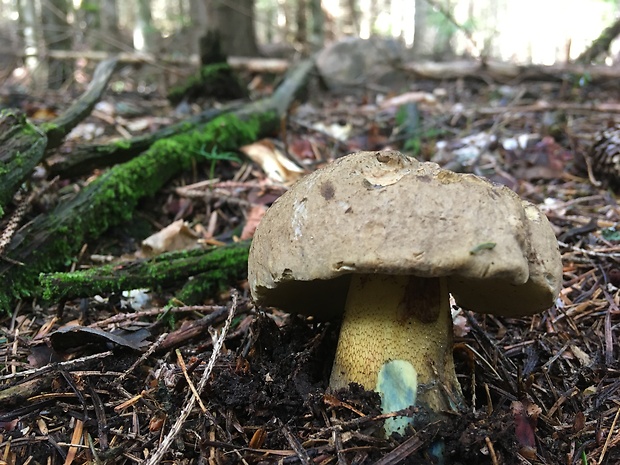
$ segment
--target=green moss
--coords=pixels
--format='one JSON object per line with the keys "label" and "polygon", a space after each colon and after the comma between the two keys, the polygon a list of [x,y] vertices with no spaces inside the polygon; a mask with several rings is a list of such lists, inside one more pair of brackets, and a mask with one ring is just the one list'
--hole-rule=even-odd
{"label": "green moss", "polygon": [[209,297],[211,297],[231,286],[236,281],[247,278],[247,269],[248,249],[242,248],[238,248],[228,253],[218,256],[218,266],[205,271],[197,275],[192,279],[187,281],[183,287],[175,296],[177,300],[187,305],[199,304]]}
{"label": "green moss", "polygon": [[7,257],[24,262],[26,266],[11,266],[0,269],[0,275],[7,285],[0,292],[0,309],[10,310],[13,299],[27,296],[34,290],[38,292],[38,279],[41,272],[58,271],[87,242],[97,237],[110,227],[130,219],[140,200],[155,193],[175,175],[191,166],[201,149],[210,150],[216,147],[220,150],[231,150],[255,140],[261,127],[274,127],[275,114],[271,113],[243,121],[233,114],[224,115],[192,131],[158,141],[141,155],[121,165],[117,165],[86,187],[72,200],[60,205],[48,215],[39,217],[26,232],[27,234],[18,251],[8,249]]}
{"label": "green moss", "polygon": [[113,141],[110,145],[115,149],[120,149],[127,150],[131,148],[131,141],[127,139],[120,139]]}
{"label": "green moss", "polygon": [[82,271],[73,272],[41,274],[40,279],[44,298],[48,300],[109,293],[138,288],[147,288],[155,290],[185,282],[192,276],[209,273],[201,278],[196,278],[190,281],[194,286],[194,294],[211,295],[224,284],[229,285],[235,281],[246,277],[249,242],[245,242],[207,250],[197,250],[167,253],[151,259],[132,262],[120,266],[116,264],[97,267]]}

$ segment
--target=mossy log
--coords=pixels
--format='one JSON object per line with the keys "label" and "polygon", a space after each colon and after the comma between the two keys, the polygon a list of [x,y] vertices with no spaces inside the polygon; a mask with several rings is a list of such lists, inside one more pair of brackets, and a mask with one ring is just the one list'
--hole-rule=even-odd
{"label": "mossy log", "polygon": [[41,126],[42,130],[46,133],[48,138],[47,149],[52,149],[61,145],[66,135],[85,118],[90,114],[95,105],[100,99],[107,86],[108,83],[115,70],[118,63],[118,58],[111,58],[100,63],[95,70],[93,77],[86,90],[68,109],[55,119]]}
{"label": "mossy log", "polygon": [[88,115],[103,93],[112,75],[117,63],[117,59],[110,59],[100,63],[96,69],[92,80],[84,94],[60,116],[52,121],[43,125],[39,128],[29,122],[23,113],[13,110],[5,110],[0,115],[0,218],[3,214],[3,210],[23,182],[31,173],[35,166],[44,159],[46,151],[60,145],[66,134]]}
{"label": "mossy log", "polygon": [[0,114],[0,217],[2,217],[4,208],[14,195],[24,180],[29,176],[33,169],[43,158],[47,142],[47,135],[29,122],[24,114],[18,111],[10,110],[3,110]]}
{"label": "mossy log", "polygon": [[215,248],[165,253],[154,258],[137,260],[120,264],[111,264],[80,271],[42,274],[40,279],[43,290],[43,297],[47,300],[54,301],[77,297],[85,297],[97,294],[117,293],[126,290],[145,288],[154,290],[163,289],[186,282],[191,276],[202,275],[199,279],[192,279],[191,293],[187,291],[176,297],[183,297],[182,301],[187,304],[195,304],[204,296],[211,294],[223,285],[228,285],[246,277],[249,242],[245,241]]}
{"label": "mossy log", "polygon": [[[233,150],[256,139],[260,135],[273,131],[277,124],[275,113],[264,115],[256,115],[245,122],[233,115],[225,115],[194,131],[157,142],[147,151],[126,163],[113,167],[82,190],[72,199],[60,204],[48,214],[40,215],[26,228],[15,236],[4,252],[9,261],[0,262],[0,278],[9,288],[0,288],[0,309],[9,310],[13,299],[37,294],[39,273],[62,270],[84,243],[97,237],[110,228],[130,219],[140,199],[153,195],[175,175],[188,168],[198,159],[200,150],[211,150],[215,147],[224,150]],[[18,262],[27,266],[18,266]]]}
{"label": "mossy log", "polygon": [[159,140],[190,131],[198,126],[206,123],[223,114],[234,110],[240,106],[236,104],[217,109],[209,109],[189,119],[173,125],[165,127],[151,134],[147,134],[127,139],[122,139],[106,144],[95,144],[80,146],[73,149],[70,156],[50,165],[49,171],[51,176],[61,176],[65,178],[77,177],[91,172],[95,169],[101,169],[128,161],[146,150],[154,143]]}
{"label": "mossy log", "polygon": [[281,118],[297,93],[303,86],[313,67],[313,63],[309,61],[301,64],[270,98],[252,104],[234,113],[224,115],[192,131],[156,142],[146,152],[123,164],[115,166],[84,188],[72,199],[62,203],[49,213],[40,215],[15,236],[5,251],[6,260],[0,262],[0,310],[11,311],[15,299],[40,295],[39,273],[61,271],[69,264],[85,242],[95,239],[108,229],[130,219],[140,200],[157,192],[173,177],[199,160],[201,151],[210,151],[216,147],[221,151],[232,150],[277,130]]}

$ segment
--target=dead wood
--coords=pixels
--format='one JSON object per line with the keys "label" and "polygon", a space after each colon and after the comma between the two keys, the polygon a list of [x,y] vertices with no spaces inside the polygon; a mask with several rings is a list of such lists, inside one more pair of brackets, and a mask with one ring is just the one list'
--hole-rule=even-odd
{"label": "dead wood", "polygon": [[58,147],[67,133],[88,115],[104,91],[117,63],[116,59],[112,58],[99,64],[95,71],[93,79],[84,94],[64,113],[52,121],[43,125],[40,129],[29,122],[23,114],[12,110],[4,111],[0,116],[0,217],[2,215],[3,208],[14,195],[17,189],[30,174],[35,166],[42,161],[47,150]]}
{"label": "dead wood", "polygon": [[47,135],[48,139],[47,149],[52,149],[58,147],[62,142],[65,136],[80,122],[91,113],[92,109],[100,99],[118,63],[118,59],[115,56],[100,63],[95,70],[93,78],[85,92],[62,114],[50,122],[41,126]]}
{"label": "dead wood", "polygon": [[[284,59],[274,58],[248,57],[231,56],[226,60],[233,69],[244,70],[255,73],[266,73],[281,74],[287,71],[290,66],[290,62]],[[158,55],[146,53],[121,53],[114,56],[119,60],[119,63],[130,64],[140,64],[144,63],[159,67],[170,65],[192,65],[198,67],[201,62],[197,54],[183,57],[168,55]],[[75,51],[65,50],[48,50],[45,57],[53,58],[57,60],[65,60],[86,59],[96,61],[110,59],[110,53],[102,51],[86,50]],[[13,50],[6,50],[0,50],[1,54],[23,58],[33,55],[22,53],[17,53]]]}
{"label": "dead wood", "polygon": [[48,140],[46,134],[29,122],[23,113],[11,110],[5,110],[0,115],[0,217],[3,217],[3,209],[12,198],[23,181],[29,176],[33,169],[43,158]]}
{"label": "dead wood", "polygon": [[240,104],[232,104],[216,109],[209,109],[193,117],[179,123],[165,127],[153,133],[134,137],[130,139],[114,141],[107,144],[82,145],[72,150],[71,155],[50,164],[49,171],[52,176],[60,176],[64,178],[71,178],[89,173],[96,169],[100,169],[128,161],[146,150],[154,143],[159,140],[190,131],[198,125],[204,124],[223,114],[238,108]]}
{"label": "dead wood", "polygon": [[505,83],[513,84],[525,81],[548,81],[561,82],[575,80],[581,76],[587,75],[590,81],[595,83],[617,80],[620,76],[620,69],[601,65],[565,64],[548,66],[540,65],[520,65],[502,62],[462,60],[458,61],[440,63],[436,62],[414,62],[405,64],[403,68],[415,77],[420,78],[441,80],[462,78],[488,82]]}
{"label": "dead wood", "polygon": [[[210,280],[200,279],[200,286],[208,293],[218,289],[222,284],[231,283],[244,277],[247,269],[247,261],[249,242],[245,241],[215,248],[176,252],[169,252],[150,259],[143,259],[125,263],[105,265],[82,271],[49,273],[40,276],[44,297],[48,300],[57,300],[120,292],[124,290],[143,288],[160,289],[184,282],[190,277],[200,273],[215,272],[209,275]],[[184,302],[190,304],[194,302]]]}
{"label": "dead wood", "polygon": [[142,154],[126,163],[114,167],[82,190],[72,199],[62,203],[49,213],[40,215],[18,234],[5,250],[6,260],[0,263],[0,278],[7,284],[0,292],[0,309],[10,312],[14,299],[39,294],[38,277],[40,273],[60,270],[73,255],[78,252],[85,242],[97,237],[110,228],[130,218],[140,199],[154,194],[173,177],[199,160],[198,155],[202,150],[233,150],[277,129],[281,118],[306,81],[314,65],[311,59],[300,64],[271,97],[219,118],[188,133],[175,136],[160,141]]}

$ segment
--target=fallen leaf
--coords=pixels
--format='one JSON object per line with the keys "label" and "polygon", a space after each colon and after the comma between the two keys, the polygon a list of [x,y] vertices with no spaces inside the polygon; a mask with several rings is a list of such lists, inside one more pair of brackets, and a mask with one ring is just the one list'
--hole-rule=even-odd
{"label": "fallen leaf", "polygon": [[286,157],[268,140],[264,140],[241,147],[240,150],[253,161],[258,164],[268,177],[273,181],[288,184],[292,183],[298,179],[303,175],[304,170]]}
{"label": "fallen leaf", "polygon": [[253,205],[247,214],[246,222],[243,228],[240,239],[243,240],[250,239],[252,238],[257,227],[266,211],[266,207],[263,205]]}
{"label": "fallen leaf", "polygon": [[165,252],[177,250],[186,250],[197,246],[199,237],[183,220],[177,220],[158,232],[154,234],[142,241],[141,251],[144,256],[151,257]]}

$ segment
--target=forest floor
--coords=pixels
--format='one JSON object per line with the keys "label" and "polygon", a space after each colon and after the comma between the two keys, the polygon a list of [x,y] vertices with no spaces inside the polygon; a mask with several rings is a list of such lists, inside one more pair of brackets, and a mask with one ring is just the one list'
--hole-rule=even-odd
{"label": "forest floor", "polygon": [[[380,94],[375,90],[344,97],[321,92],[293,109],[279,136],[246,147],[242,153],[200,165],[176,178],[154,197],[143,202],[131,221],[86,246],[70,267],[83,270],[105,262],[122,264],[144,254],[143,240],[177,220],[185,220],[187,228],[167,235],[185,237],[187,244],[219,245],[250,236],[265,209],[301,175],[355,150],[398,149],[457,171],[476,173],[508,186],[547,213],[558,238],[564,266],[564,288],[552,309],[531,317],[509,319],[454,309],[456,371],[467,403],[462,410],[403,437],[382,438],[378,395],[354,387],[334,394],[326,391],[338,336],[338,322],[319,322],[252,305],[246,281],[235,282],[201,306],[168,308],[166,304],[176,289],[160,289],[134,295],[99,295],[62,302],[22,302],[0,321],[2,365],[0,373],[0,462],[14,464],[119,464],[148,463],[164,449],[162,463],[193,464],[261,463],[358,464],[436,463],[430,453],[440,440],[445,444],[444,464],[620,464],[620,371],[618,342],[620,315],[620,210],[613,192],[587,174],[580,162],[598,131],[614,124],[618,111],[605,105],[620,102],[620,88],[539,81],[502,86],[473,81],[414,83],[409,94]],[[182,119],[193,107],[171,108],[161,95],[128,90],[107,93],[95,112],[72,133],[55,157],[69,156],[73,146],[148,132]],[[44,211],[100,175],[99,170],[77,179],[58,179],[36,208]],[[66,104],[50,93],[40,100],[28,102],[32,119],[45,118],[45,107]],[[206,329],[183,337],[193,324]],[[302,169],[282,169],[289,162]]]}

